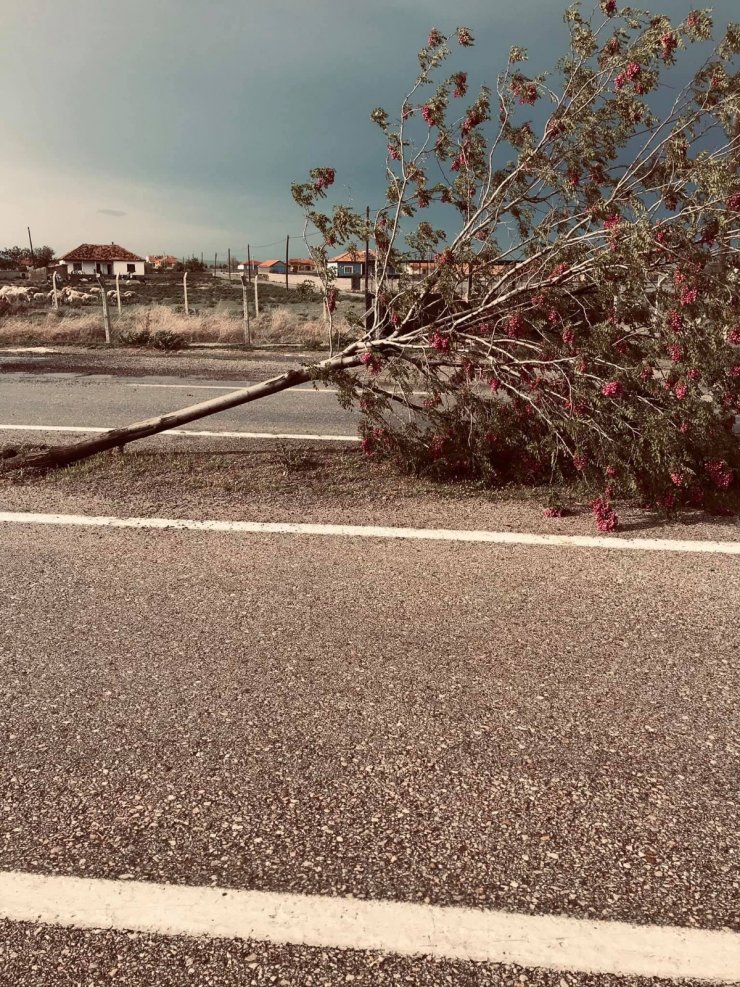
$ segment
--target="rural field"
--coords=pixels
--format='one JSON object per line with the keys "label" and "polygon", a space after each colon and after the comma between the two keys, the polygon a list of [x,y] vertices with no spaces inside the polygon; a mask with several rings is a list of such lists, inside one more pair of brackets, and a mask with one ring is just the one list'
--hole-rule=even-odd
{"label": "rural field", "polygon": [[[226,276],[188,274],[189,315],[185,314],[182,274],[173,274],[169,277],[155,276],[144,282],[121,283],[122,315],[118,316],[115,296],[110,302],[113,345],[148,346],[165,349],[179,349],[191,343],[243,344],[245,340],[242,287],[237,274],[230,282]],[[64,298],[56,311],[52,305],[49,285],[28,285],[31,301],[22,303],[9,298],[4,315],[0,311],[0,346],[96,345],[105,343],[102,304],[93,279],[74,279],[70,284],[72,291],[93,297],[66,304]],[[253,287],[248,288],[252,345],[296,345],[318,349],[326,348],[327,324],[322,317],[322,304],[316,292],[292,287],[288,290],[279,284],[259,281],[259,316],[255,316]],[[339,297],[334,325],[347,340],[355,337],[354,324],[362,318],[363,302],[358,295]],[[6,285],[17,289],[19,282],[4,281],[0,271],[0,292]],[[109,292],[115,289],[111,278],[105,284]]]}

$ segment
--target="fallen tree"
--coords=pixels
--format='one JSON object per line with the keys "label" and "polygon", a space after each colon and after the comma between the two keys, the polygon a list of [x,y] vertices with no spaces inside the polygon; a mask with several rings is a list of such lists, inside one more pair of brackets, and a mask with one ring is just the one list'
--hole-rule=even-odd
{"label": "fallen tree", "polygon": [[[386,204],[367,217],[337,203],[328,213],[319,209],[336,179],[333,168],[317,168],[292,193],[324,243],[310,249],[322,277],[332,350],[336,286],[331,254],[341,243],[374,264],[374,289],[362,339],[314,367],[302,367],[260,385],[70,447],[19,457],[14,465],[54,465],[83,457],[310,380],[334,383],[343,402],[361,407],[364,451],[440,476],[473,476],[494,484],[516,480],[558,486],[575,481],[593,493],[597,525],[607,531],[616,525],[611,498],[630,495],[669,511],[683,502],[720,507],[731,496],[740,464],[740,450],[731,430],[740,407],[740,131],[739,26],[730,24],[714,49],[710,13],[696,9],[680,22],[604,0],[590,19],[575,4],[566,10],[570,46],[553,74],[527,75],[525,49],[514,46],[493,90],[483,85],[470,101],[466,71],[442,72],[453,50],[471,48],[474,37],[462,26],[449,38],[434,28],[419,55],[420,72],[394,120],[380,107],[371,114],[386,143]],[[691,77],[670,89],[662,83],[692,44],[706,56]],[[451,232],[437,225],[446,209],[454,218]]]}

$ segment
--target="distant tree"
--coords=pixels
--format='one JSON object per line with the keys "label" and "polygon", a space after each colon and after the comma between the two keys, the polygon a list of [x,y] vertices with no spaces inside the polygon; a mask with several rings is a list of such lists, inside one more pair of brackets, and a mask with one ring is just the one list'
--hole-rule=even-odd
{"label": "distant tree", "polygon": [[[0,269],[9,270],[18,269],[23,263],[32,261],[30,247],[13,246],[8,248],[0,249]],[[44,267],[49,265],[55,257],[55,251],[50,247],[46,245],[34,249],[33,261],[36,267]]]}
{"label": "distant tree", "polygon": [[206,264],[201,261],[202,260],[194,255],[182,261],[178,261],[173,269],[178,272],[204,272],[207,268]]}

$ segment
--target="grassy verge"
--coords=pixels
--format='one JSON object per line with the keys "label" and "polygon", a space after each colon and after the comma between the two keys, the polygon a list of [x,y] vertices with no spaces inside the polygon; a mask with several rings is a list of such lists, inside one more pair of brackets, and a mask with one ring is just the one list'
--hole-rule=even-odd
{"label": "grassy verge", "polygon": [[[228,311],[213,310],[188,317],[165,305],[132,306],[124,310],[120,318],[112,316],[113,344],[134,344],[145,333],[152,339],[175,336],[185,344],[200,342],[231,344],[242,344],[245,340],[244,322]],[[0,321],[0,346],[93,346],[105,344],[105,339],[101,316],[98,312],[82,309],[53,313],[46,311],[13,314]],[[253,345],[299,345],[308,348],[324,348],[327,344],[328,325],[320,319],[310,319],[285,306],[266,311],[251,321]],[[335,326],[348,339],[354,332],[346,320],[340,319]]]}

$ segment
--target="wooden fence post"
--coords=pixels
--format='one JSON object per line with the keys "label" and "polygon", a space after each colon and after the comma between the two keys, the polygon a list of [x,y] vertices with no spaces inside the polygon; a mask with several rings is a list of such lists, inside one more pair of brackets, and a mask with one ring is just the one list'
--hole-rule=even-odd
{"label": "wooden fence post", "polygon": [[244,332],[245,336],[244,341],[247,346],[251,346],[251,329],[248,303],[247,280],[247,276],[243,273],[241,277],[242,286],[243,304]]}
{"label": "wooden fence post", "polygon": [[118,317],[120,318],[122,314],[122,310],[120,288],[120,275],[118,272],[116,275],[116,289],[117,303]]}
{"label": "wooden fence post", "polygon": [[228,248],[228,278],[230,282],[232,279],[231,258],[231,255],[230,248]]}
{"label": "wooden fence post", "polygon": [[289,248],[290,238],[289,234],[286,238],[286,244],[285,267],[285,281],[286,295],[289,290]]}
{"label": "wooden fence post", "polygon": [[105,337],[106,344],[110,345],[111,341],[111,332],[108,299],[105,286],[99,274],[95,277],[101,289],[101,297],[103,312],[103,317]]}
{"label": "wooden fence post", "polygon": [[260,312],[259,307],[258,278],[257,272],[255,273],[254,284],[254,290],[255,312],[255,318],[259,317]]}
{"label": "wooden fence post", "polygon": [[54,310],[58,310],[59,306],[58,294],[57,285],[57,274],[55,271],[52,276],[52,302]]}
{"label": "wooden fence post", "polygon": [[188,272],[186,271],[183,276],[184,307],[186,316],[190,315],[189,309],[187,283]]}

